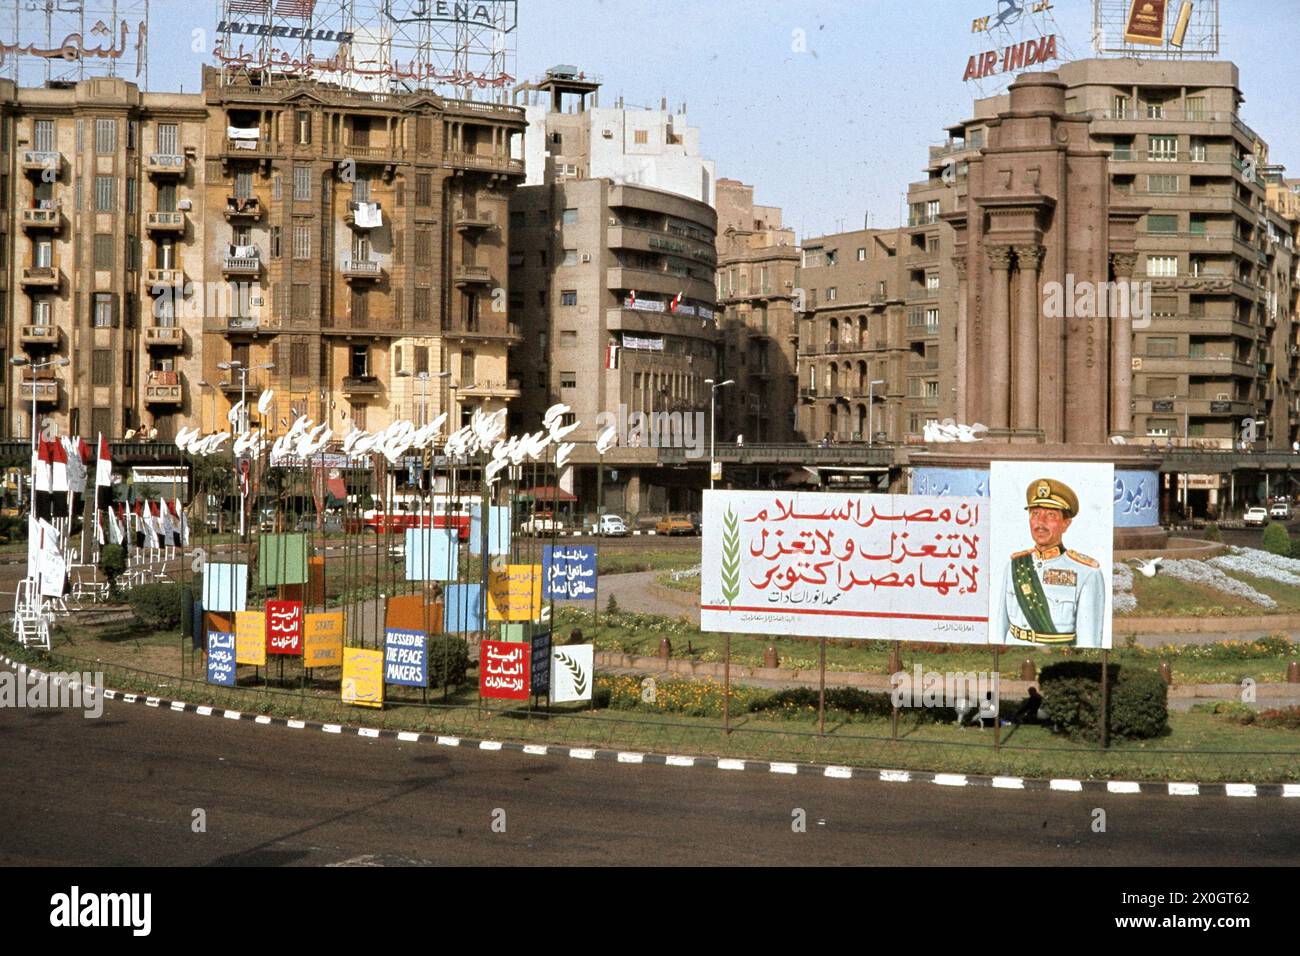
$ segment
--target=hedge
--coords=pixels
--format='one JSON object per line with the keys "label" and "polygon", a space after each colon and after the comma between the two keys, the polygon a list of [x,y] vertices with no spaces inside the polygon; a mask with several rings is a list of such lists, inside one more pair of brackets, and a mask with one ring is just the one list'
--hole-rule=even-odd
{"label": "hedge", "polygon": [[[1044,700],[1040,717],[1070,737],[1093,741],[1100,739],[1101,687],[1101,663],[1085,661],[1062,661],[1044,667],[1040,676],[1040,686]],[[1109,665],[1108,733],[1111,738],[1144,739],[1156,737],[1168,731],[1167,687],[1157,671],[1127,666]]]}

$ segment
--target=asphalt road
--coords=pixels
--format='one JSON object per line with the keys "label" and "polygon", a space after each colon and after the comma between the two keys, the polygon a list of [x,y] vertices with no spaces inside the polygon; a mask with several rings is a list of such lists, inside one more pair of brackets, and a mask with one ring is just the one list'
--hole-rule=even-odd
{"label": "asphalt road", "polygon": [[[1296,865],[1300,858],[1300,800],[999,791],[684,768],[577,761],[563,757],[475,751],[252,724],[109,701],[100,720],[84,719],[78,711],[0,709],[0,746],[7,770],[0,824],[0,865],[282,865],[613,864],[668,865],[731,864],[1052,865]],[[807,813],[807,832],[792,832],[792,812],[798,807]],[[1091,830],[1096,807],[1106,810],[1106,832]],[[206,833],[192,832],[195,809],[206,811]],[[497,810],[505,811],[505,833],[491,829]]]}

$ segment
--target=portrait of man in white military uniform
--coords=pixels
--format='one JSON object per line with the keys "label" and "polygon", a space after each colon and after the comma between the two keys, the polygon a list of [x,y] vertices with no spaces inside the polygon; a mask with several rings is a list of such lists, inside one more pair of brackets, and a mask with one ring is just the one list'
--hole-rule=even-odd
{"label": "portrait of man in white military uniform", "polygon": [[1063,538],[1079,511],[1079,500],[1074,490],[1060,480],[1039,477],[1030,483],[1025,492],[1029,531],[1034,547],[1012,552],[997,597],[990,639],[996,643],[1015,643],[1092,648],[1102,648],[1106,609],[1106,580],[1098,560],[1067,547]]}

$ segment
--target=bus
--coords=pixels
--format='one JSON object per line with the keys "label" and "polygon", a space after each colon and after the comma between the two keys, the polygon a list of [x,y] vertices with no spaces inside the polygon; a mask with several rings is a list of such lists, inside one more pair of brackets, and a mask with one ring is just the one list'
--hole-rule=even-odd
{"label": "bus", "polygon": [[435,493],[429,496],[410,494],[395,494],[386,502],[376,502],[377,507],[362,512],[363,526],[377,533],[400,532],[410,528],[452,528],[456,530],[461,541],[468,541],[471,522],[471,505],[479,501],[476,495],[452,495]]}

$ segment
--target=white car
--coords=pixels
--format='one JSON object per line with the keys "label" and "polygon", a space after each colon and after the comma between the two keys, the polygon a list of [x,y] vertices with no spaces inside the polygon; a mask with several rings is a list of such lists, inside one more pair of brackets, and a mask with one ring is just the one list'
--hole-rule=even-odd
{"label": "white car", "polygon": [[606,514],[601,516],[593,528],[593,533],[597,535],[615,537],[627,536],[628,530],[622,518],[612,514]]}
{"label": "white car", "polygon": [[1276,502],[1270,509],[1269,514],[1271,518],[1286,520],[1291,520],[1291,512],[1290,505],[1285,502]]}
{"label": "white car", "polygon": [[1248,526],[1263,526],[1267,523],[1268,517],[1268,513],[1266,509],[1262,507],[1252,507],[1247,510],[1244,517],[1244,523]]}

